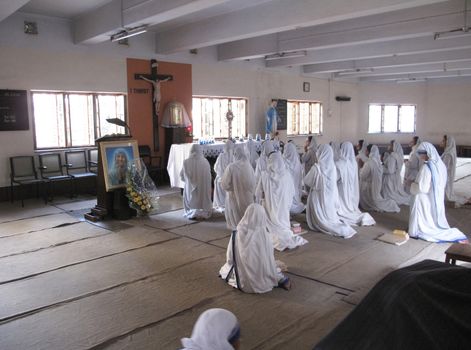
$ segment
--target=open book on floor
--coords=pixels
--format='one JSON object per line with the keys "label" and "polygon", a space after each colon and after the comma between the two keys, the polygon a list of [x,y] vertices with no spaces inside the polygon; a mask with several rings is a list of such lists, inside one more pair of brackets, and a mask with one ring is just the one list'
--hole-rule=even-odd
{"label": "open book on floor", "polygon": [[401,245],[405,243],[409,240],[409,236],[405,231],[399,230],[394,230],[393,233],[385,233],[379,237],[377,239],[383,242],[396,245]]}

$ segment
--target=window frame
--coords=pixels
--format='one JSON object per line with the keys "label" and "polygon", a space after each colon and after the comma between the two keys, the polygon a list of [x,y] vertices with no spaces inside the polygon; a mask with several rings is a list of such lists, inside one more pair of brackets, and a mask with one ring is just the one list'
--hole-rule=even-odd
{"label": "window frame", "polygon": [[[323,109],[324,111],[323,105],[321,101],[304,100],[300,100],[288,99],[287,104],[291,103],[296,104],[297,115],[296,126],[297,133],[289,133],[288,120],[288,114],[287,117],[287,127],[286,131],[288,137],[315,135],[319,136],[323,135]],[[310,118],[309,119],[309,133],[301,133],[301,128],[300,103],[309,103]],[[311,112],[314,104],[319,104],[319,130],[320,131],[316,132],[312,130],[312,117]],[[289,111],[289,108],[286,109]]]}
{"label": "window frame", "polygon": [[[127,99],[127,94],[118,92],[97,92],[75,91],[42,90],[41,90],[31,90],[30,95],[33,131],[34,150],[40,152],[45,151],[90,148],[95,146],[94,140],[102,136],[100,126],[99,113],[98,109],[99,107],[98,100],[99,96],[108,96],[123,97],[123,105],[124,121],[128,124]],[[56,99],[60,96],[62,99],[64,130],[62,130],[65,142],[65,146],[38,147],[37,142],[37,131],[34,104],[34,94],[52,94],[56,95]],[[92,100],[91,102],[93,129],[93,143],[88,145],[72,145],[72,135],[73,131],[71,127],[72,124],[70,112],[70,95],[79,95],[90,96]]]}
{"label": "window frame", "polygon": [[[407,103],[401,103],[403,104],[395,103],[368,103],[368,128],[367,133],[370,134],[415,134],[417,129],[417,104]],[[401,107],[409,107],[414,106],[414,114],[413,131],[400,131],[401,119]],[[397,120],[396,131],[384,131],[385,119],[385,106],[393,106],[397,107]],[[381,106],[381,114],[380,131],[376,132],[370,132],[370,106]]]}
{"label": "window frame", "polygon": [[[244,122],[243,122],[245,130],[245,137],[248,133],[248,129],[249,99],[246,97],[222,96],[204,95],[192,95],[192,104],[194,99],[210,99],[234,101],[234,100],[241,101],[245,101],[245,111]],[[195,115],[193,111],[194,106],[192,106],[192,118],[193,136],[193,140],[198,140],[195,130],[194,126],[196,125],[194,121]],[[228,138],[224,136],[205,136],[212,138],[216,140],[224,140]],[[239,136],[233,132],[232,137]],[[201,126],[204,124],[200,121]],[[212,113],[214,118],[214,110]],[[225,119],[225,115],[221,117]],[[199,137],[205,137],[204,135]],[[214,125],[214,120],[213,123]]]}

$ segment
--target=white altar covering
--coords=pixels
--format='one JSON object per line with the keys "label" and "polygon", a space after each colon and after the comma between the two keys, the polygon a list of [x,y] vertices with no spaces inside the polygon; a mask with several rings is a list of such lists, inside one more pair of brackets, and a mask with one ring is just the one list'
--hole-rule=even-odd
{"label": "white altar covering", "polygon": [[[194,143],[187,143],[185,144],[173,144],[171,147],[167,166],[167,170],[169,175],[171,187],[175,187],[184,188],[184,182],[180,178],[180,172],[182,168],[183,162],[189,156],[191,147]],[[212,144],[201,145],[204,157],[212,157],[216,158],[219,154],[223,152],[224,148],[225,142],[216,142]],[[247,142],[241,142],[237,141],[234,145],[235,148],[242,147],[242,149]],[[261,142],[253,140],[256,147],[257,152],[260,152]]]}

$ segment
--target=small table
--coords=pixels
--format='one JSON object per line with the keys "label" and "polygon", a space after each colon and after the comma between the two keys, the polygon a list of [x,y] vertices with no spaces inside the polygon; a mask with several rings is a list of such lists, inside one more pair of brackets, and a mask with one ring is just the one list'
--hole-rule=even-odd
{"label": "small table", "polygon": [[456,265],[456,260],[460,261],[471,262],[471,245],[469,244],[464,244],[454,243],[445,251],[446,257],[445,261],[446,263],[450,263],[450,259],[452,265]]}

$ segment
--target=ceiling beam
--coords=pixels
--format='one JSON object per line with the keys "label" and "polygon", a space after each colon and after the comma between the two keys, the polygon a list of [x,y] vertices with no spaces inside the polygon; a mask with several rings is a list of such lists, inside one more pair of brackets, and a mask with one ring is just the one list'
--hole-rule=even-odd
{"label": "ceiling beam", "polygon": [[449,62],[469,60],[471,57],[471,49],[463,49],[459,50],[429,53],[425,53],[409,55],[357,60],[335,62],[307,65],[303,66],[303,73],[321,73],[338,72],[344,70],[365,69],[369,68],[414,65],[418,65],[426,63],[432,63]]}
{"label": "ceiling beam", "polygon": [[2,21],[14,13],[27,3],[30,1],[28,0],[4,0],[0,1],[0,22]]}
{"label": "ceiling beam", "polygon": [[388,75],[367,77],[363,77],[359,78],[360,82],[390,81],[404,80],[408,80],[413,81],[416,79],[432,79],[437,78],[458,77],[471,76],[471,69],[462,69],[464,70],[442,72],[428,73],[405,74],[401,75]]}
{"label": "ceiling beam", "polygon": [[471,58],[467,61],[458,62],[438,63],[434,63],[419,65],[404,66],[398,67],[378,68],[371,71],[361,71],[357,72],[353,71],[352,72],[334,73],[334,77],[363,77],[370,76],[393,75],[397,74],[398,75],[418,73],[425,73],[436,72],[453,71],[467,69],[471,69]]}
{"label": "ceiling beam", "polygon": [[426,37],[412,38],[385,42],[361,44],[347,47],[338,47],[308,51],[306,56],[302,57],[288,58],[281,58],[266,61],[266,67],[272,67],[293,66],[318,63],[382,57],[396,55],[414,54],[419,53],[445,51],[458,49],[471,48],[471,35],[467,36],[444,40],[434,40],[431,35]]}
{"label": "ceiling beam", "polygon": [[310,26],[375,14],[444,1],[442,0],[339,0],[324,1],[302,0],[275,0],[235,12],[221,15],[205,20],[182,26],[176,29],[158,33],[156,40],[157,54],[167,54],[194,48],[198,48],[284,31],[290,30],[304,26]]}
{"label": "ceiling beam", "polygon": [[[365,43],[372,43],[431,35],[435,32],[453,29],[461,25],[463,21],[463,2],[457,0],[383,14],[348,20],[305,28],[301,28],[280,33],[277,37],[263,36],[257,39],[261,42],[266,41],[272,41],[268,47],[276,47],[278,52],[321,49]],[[230,60],[248,57],[262,57],[273,52],[264,51],[264,46],[257,50],[250,45],[244,45],[244,40],[222,44],[218,50],[219,60]]]}
{"label": "ceiling beam", "polygon": [[143,1],[123,9],[121,0],[114,0],[101,7],[79,17],[74,20],[74,43],[97,43],[109,40],[111,35],[122,29],[146,24],[153,25],[167,21],[199,11],[225,2],[230,0],[175,0],[171,1],[163,0],[155,0]]}

